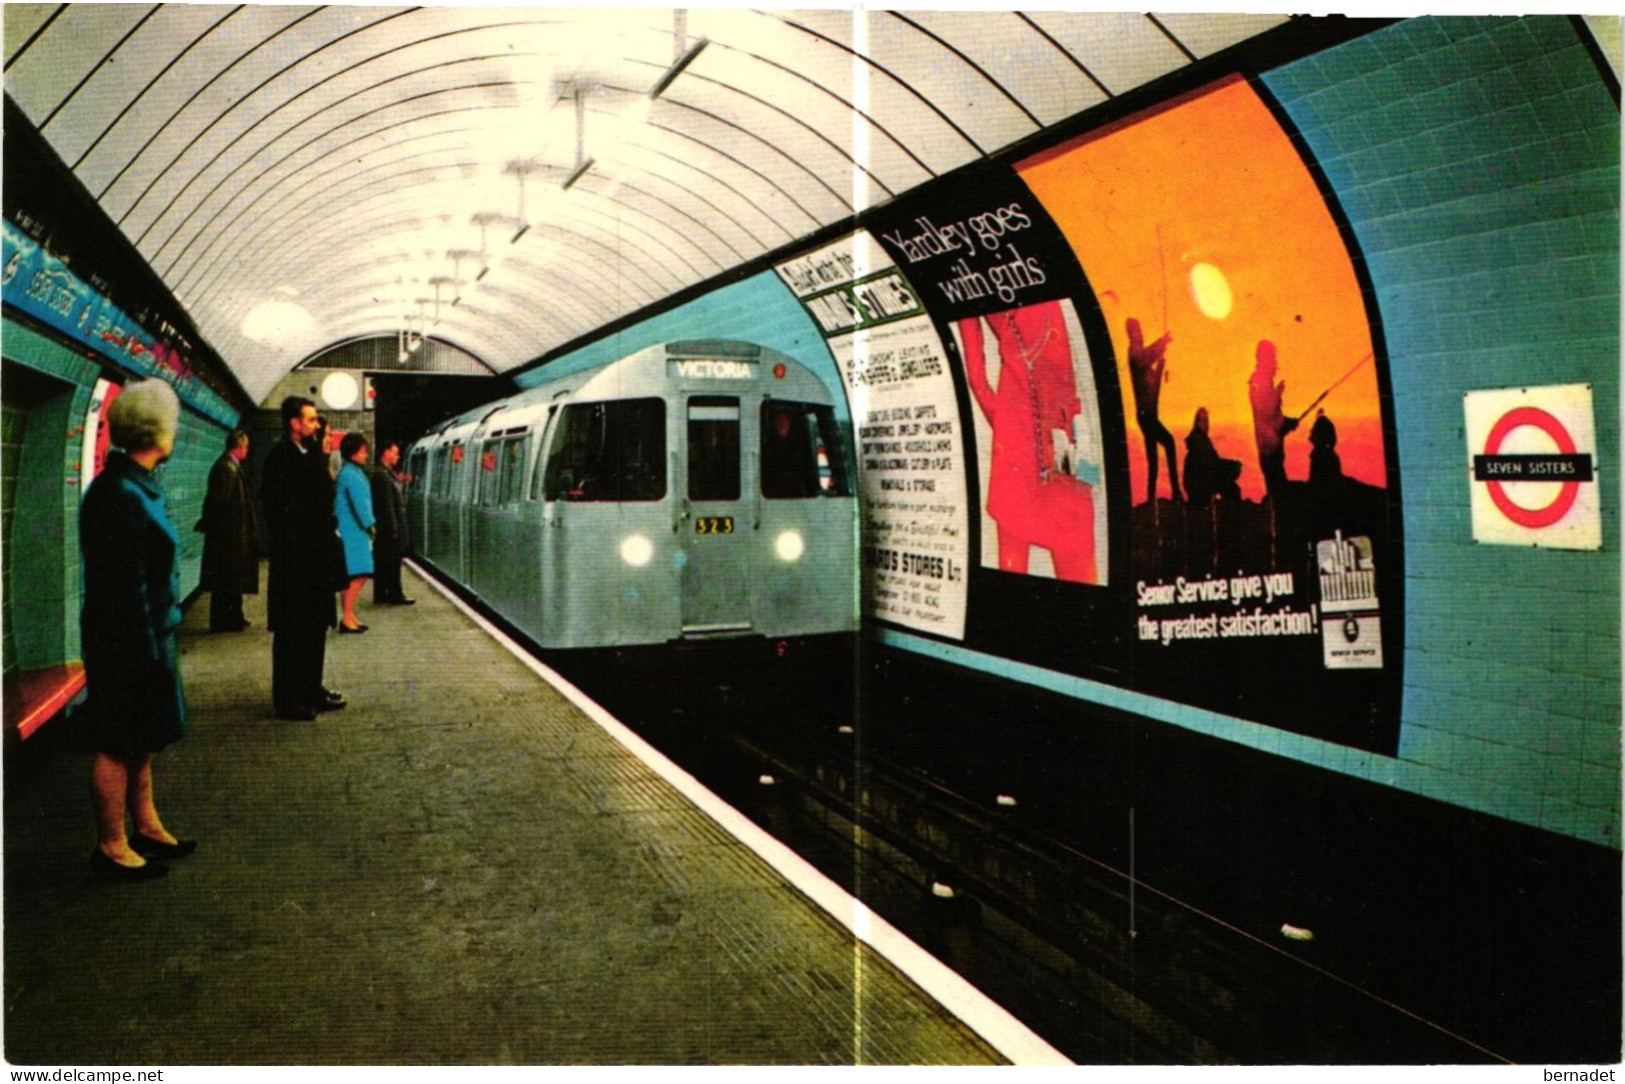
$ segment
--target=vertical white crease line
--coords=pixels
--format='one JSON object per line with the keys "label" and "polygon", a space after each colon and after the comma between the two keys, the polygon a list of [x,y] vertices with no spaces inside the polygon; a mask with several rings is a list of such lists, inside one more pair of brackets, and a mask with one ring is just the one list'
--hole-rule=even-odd
{"label": "vertical white crease line", "polygon": [[863,0],[854,0],[852,87],[853,113],[852,149],[853,158],[858,167],[852,171],[852,203],[855,212],[863,212],[871,202],[870,193],[871,147],[869,67],[868,13]]}
{"label": "vertical white crease line", "polygon": [[[851,199],[854,211],[860,212],[868,206],[868,183],[870,160],[869,93],[868,62],[869,49],[867,0],[853,0],[852,121],[852,155],[857,166],[851,174]],[[861,857],[853,864],[853,992],[852,1017],[853,1065],[864,1064],[864,952],[868,937],[868,909],[862,902],[864,886],[863,863]],[[856,812],[852,821],[854,855],[864,854],[861,809],[863,778],[861,760],[863,743],[854,739],[853,799]],[[866,232],[859,230],[851,240],[855,278],[861,280],[869,271],[870,255]],[[853,335],[851,364],[855,373],[867,368],[867,332],[861,329]]]}

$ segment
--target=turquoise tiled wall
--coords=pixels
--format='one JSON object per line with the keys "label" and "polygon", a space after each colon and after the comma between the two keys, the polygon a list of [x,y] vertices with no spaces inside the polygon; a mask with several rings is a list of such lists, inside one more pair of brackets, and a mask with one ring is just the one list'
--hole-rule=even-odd
{"label": "turquoise tiled wall", "polygon": [[14,517],[18,463],[27,427],[27,412],[7,402],[0,402],[0,514],[3,518],[4,529],[0,541],[0,580],[6,587],[0,603],[4,610],[3,625],[3,648],[4,670],[8,675],[18,664],[12,612],[12,528]]}
{"label": "turquoise tiled wall", "polygon": [[[1391,768],[1394,785],[1580,838],[1619,846],[1620,570],[1618,494],[1620,325],[1619,112],[1574,24],[1562,17],[1416,18],[1265,76],[1341,203],[1368,267],[1384,329],[1394,397],[1406,550],[1405,679],[1400,750]],[[1599,553],[1477,545],[1471,535],[1462,395],[1471,389],[1568,383],[1593,385],[1605,548]]]}
{"label": "turquoise tiled wall", "polygon": [[773,272],[765,272],[707,294],[695,300],[624,329],[559,358],[518,378],[522,387],[612,361],[647,346],[673,340],[707,338],[729,338],[750,341],[779,351],[811,367],[825,382],[836,397],[838,413],[845,415],[846,407],[838,373],[824,340],[800,303]]}
{"label": "turquoise tiled wall", "polygon": [[218,424],[183,410],[174,452],[163,468],[163,483],[168,513],[180,539],[181,582],[183,591],[191,591],[198,583],[201,566],[203,535],[193,529],[201,514],[210,469],[223,451],[225,430]]}
{"label": "turquoise tiled wall", "polygon": [[[19,460],[19,478],[15,496],[14,523],[27,542],[7,551],[13,566],[7,602],[16,665],[23,668],[51,666],[80,657],[78,628],[82,588],[78,535],[78,508],[81,496],[79,427],[83,425],[94,384],[103,371],[93,362],[26,327],[8,320],[4,324],[5,357],[68,382],[62,395],[34,408],[27,419],[30,432],[44,439],[30,440]],[[166,506],[181,541],[181,581],[183,592],[196,587],[201,561],[202,536],[191,529],[200,516],[209,468],[222,450],[225,430],[218,424],[183,409],[174,453],[163,469]]]}

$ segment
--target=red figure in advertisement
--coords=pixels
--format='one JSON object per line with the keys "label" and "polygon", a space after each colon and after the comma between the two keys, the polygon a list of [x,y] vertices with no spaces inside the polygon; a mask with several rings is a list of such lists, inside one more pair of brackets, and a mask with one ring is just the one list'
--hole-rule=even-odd
{"label": "red figure in advertisement", "polygon": [[1070,434],[1081,410],[1069,338],[1059,302],[1052,301],[985,317],[998,343],[1000,362],[999,385],[995,391],[988,381],[980,317],[959,322],[967,376],[976,401],[993,432],[990,469],[987,484],[987,511],[997,524],[1000,570],[1025,574],[1029,566],[1029,548],[1036,545],[1050,551],[1058,580],[1097,583],[1092,488],[1065,469],[1057,452],[1053,431]]}

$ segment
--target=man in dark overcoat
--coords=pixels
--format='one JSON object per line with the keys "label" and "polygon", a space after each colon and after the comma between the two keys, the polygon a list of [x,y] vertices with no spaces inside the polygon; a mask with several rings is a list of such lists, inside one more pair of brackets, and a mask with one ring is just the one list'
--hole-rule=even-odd
{"label": "man in dark overcoat", "polygon": [[336,537],[332,480],[328,473],[326,455],[308,443],[318,430],[315,403],[301,396],[288,396],[280,408],[285,433],[264,459],[261,494],[268,539],[267,613],[272,639],[272,693],[276,717],[289,721],[312,720],[318,713],[345,707],[344,697],[322,686],[327,630],[336,624],[335,592],[330,563]]}
{"label": "man in dark overcoat", "polygon": [[245,431],[235,428],[227,435],[225,451],[210,470],[202,515],[197,527],[205,536],[202,563],[201,587],[211,592],[210,629],[214,632],[235,632],[247,628],[250,623],[243,614],[242,595],[259,593],[259,553],[253,506],[243,465],[248,452],[249,438]]}
{"label": "man in dark overcoat", "polygon": [[410,540],[402,485],[395,472],[400,456],[400,445],[394,441],[386,441],[370,474],[370,482],[377,529],[374,545],[374,604],[411,605],[416,601],[405,597],[401,583],[401,560],[410,550]]}

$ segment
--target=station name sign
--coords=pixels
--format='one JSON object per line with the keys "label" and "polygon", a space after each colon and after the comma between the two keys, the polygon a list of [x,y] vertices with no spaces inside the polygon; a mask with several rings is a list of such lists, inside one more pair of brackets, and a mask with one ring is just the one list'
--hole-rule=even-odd
{"label": "station name sign", "polygon": [[1482,481],[1566,481],[1589,482],[1594,480],[1591,455],[1476,455],[1473,459],[1475,480]]}
{"label": "station name sign", "polygon": [[1590,384],[1473,390],[1464,394],[1471,518],[1475,542],[1566,549],[1601,549],[1602,535],[1594,409]]}

